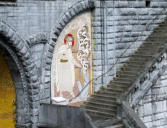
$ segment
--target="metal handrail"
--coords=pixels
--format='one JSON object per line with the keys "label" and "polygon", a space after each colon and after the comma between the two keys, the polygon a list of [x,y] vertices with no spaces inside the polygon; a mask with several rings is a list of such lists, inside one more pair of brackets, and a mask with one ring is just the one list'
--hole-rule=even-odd
{"label": "metal handrail", "polygon": [[[75,99],[80,96],[80,95],[85,89],[85,88],[89,86],[89,84],[95,80],[97,80],[107,74],[112,70],[113,70],[114,67],[117,63],[118,65],[118,63],[120,59],[127,51],[130,47],[134,45],[133,43],[131,44],[123,51],[119,57],[117,57],[116,61],[113,65],[112,63],[111,69],[110,67],[106,72],[102,73],[103,74],[99,76],[95,78],[94,78],[87,83],[76,96],[70,99],[69,98],[69,103],[73,101]],[[150,23],[149,21],[146,25],[146,31],[148,29],[150,24],[154,22],[156,20],[158,20],[156,19],[160,16],[158,15],[156,15]],[[163,13],[164,10],[165,12],[166,8],[163,8],[161,12],[160,13],[160,14]],[[134,42],[136,42],[140,37],[139,35]]]}

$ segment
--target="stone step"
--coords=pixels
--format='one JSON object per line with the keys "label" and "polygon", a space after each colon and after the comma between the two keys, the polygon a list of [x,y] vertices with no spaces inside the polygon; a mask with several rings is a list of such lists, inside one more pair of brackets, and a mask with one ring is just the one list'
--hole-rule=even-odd
{"label": "stone step", "polygon": [[160,48],[156,48],[158,49],[154,51],[155,50],[145,52],[141,50],[136,51],[132,56],[133,57],[140,57],[153,59],[156,57],[154,56],[156,52],[157,53],[158,53],[162,51],[164,49],[162,47],[158,47]]}
{"label": "stone step", "polygon": [[126,86],[131,84],[131,82],[129,81],[120,81],[114,80],[110,83],[112,84],[125,85]]}
{"label": "stone step", "polygon": [[137,63],[137,65],[138,65],[142,64],[146,61],[142,60],[137,59],[139,60],[135,59],[133,60],[129,60],[125,63],[128,64],[133,63],[133,64]]}
{"label": "stone step", "polygon": [[113,113],[114,114],[115,113],[116,114],[117,109],[116,108],[112,109],[114,108],[110,109],[112,108],[103,108],[105,107],[102,108],[98,106],[88,104],[83,107],[90,110],[94,110],[108,113]]}
{"label": "stone step", "polygon": [[136,57],[149,58],[156,58],[151,54],[138,54],[136,53],[132,55],[132,57]]}
{"label": "stone step", "polygon": [[[104,93],[106,89],[100,89],[97,93],[97,94],[101,93],[99,94],[104,94]],[[111,93],[109,94],[114,96],[118,93],[114,92],[110,92]]]}
{"label": "stone step", "polygon": [[104,127],[105,128],[125,128],[123,124],[116,124],[116,125]]}
{"label": "stone step", "polygon": [[110,113],[99,111],[94,110],[85,108],[85,109],[87,113],[91,113],[91,115],[96,115],[94,116],[98,115],[105,116],[103,117],[109,118],[113,118],[117,115],[116,114]]}
{"label": "stone step", "polygon": [[112,82],[110,83],[121,85],[123,84],[128,85],[132,82],[130,81],[122,81],[116,80],[112,80]]}
{"label": "stone step", "polygon": [[153,44],[149,43],[145,43],[140,46],[141,49],[145,49],[145,47],[149,47],[149,49],[154,48],[154,49],[158,49],[165,45],[165,43],[155,43]]}
{"label": "stone step", "polygon": [[116,95],[116,96],[120,94],[120,91],[113,91],[105,89],[106,90],[100,90],[100,93],[103,94],[112,95]]}
{"label": "stone step", "polygon": [[122,76],[123,76],[127,75],[128,76],[126,77],[131,76],[130,79],[133,75],[133,78],[139,77],[137,76],[139,75],[141,71],[135,72],[137,71],[133,72],[135,71],[121,71],[123,72],[119,72],[121,73],[117,75],[121,77]]}
{"label": "stone step", "polygon": [[148,59],[148,58],[152,59],[156,58],[152,55],[154,54],[137,54],[136,52],[130,57],[140,58],[144,58]]}
{"label": "stone step", "polygon": [[[157,52],[159,48],[155,47],[157,48],[150,47],[150,49],[145,49],[141,47],[142,48],[140,48],[134,53],[143,54],[152,54]],[[148,47],[149,47],[149,46],[148,45]]]}
{"label": "stone step", "polygon": [[130,64],[139,65],[147,63],[144,61],[138,61],[140,60],[136,61],[128,61],[127,64]]}
{"label": "stone step", "polygon": [[108,126],[112,126],[117,124],[121,124],[122,122],[122,120],[121,119],[113,118],[114,119],[109,119],[103,120],[101,119],[97,120],[94,122],[97,127],[99,128],[103,128]]}
{"label": "stone step", "polygon": [[157,45],[147,45],[147,47],[142,45],[139,47],[137,51],[140,51],[141,50],[145,52],[146,51],[156,51],[159,47],[160,45],[161,47],[160,43],[157,47]]}
{"label": "stone step", "polygon": [[[146,60],[145,62],[139,63],[130,63],[132,62],[128,63],[126,64],[128,65],[124,66],[123,70],[124,72],[126,68],[127,70],[125,71],[129,71],[128,70],[132,72],[134,68],[134,72],[135,72],[135,68],[138,69],[143,69],[147,63]],[[135,65],[131,67],[130,65]],[[144,67],[141,66],[142,64],[143,66]],[[131,69],[130,70],[130,68],[131,68]]]}
{"label": "stone step", "polygon": [[141,73],[140,72],[128,71],[121,71],[117,72],[116,76],[127,75],[131,76],[129,75],[133,76],[131,75],[136,76],[137,76]]}
{"label": "stone step", "polygon": [[161,40],[159,41],[163,41],[167,38],[165,38],[166,36],[165,35],[167,34],[162,34],[160,35],[153,35],[146,39],[145,41],[152,40],[155,42],[156,41]]}
{"label": "stone step", "polygon": [[156,36],[150,36],[149,38],[157,40],[164,40],[162,41],[166,40],[166,36],[164,34],[163,36],[161,35],[162,36],[158,35]]}
{"label": "stone step", "polygon": [[135,78],[137,76],[133,74],[122,74],[124,73],[121,74],[115,77],[119,77],[120,79],[120,77],[129,78]]}
{"label": "stone step", "polygon": [[132,57],[127,61],[138,61],[136,60],[143,61],[147,61],[152,59],[153,58],[149,58],[137,57]]}
{"label": "stone step", "polygon": [[119,86],[109,86],[105,89],[113,91],[114,91],[122,92],[126,89]]}
{"label": "stone step", "polygon": [[111,95],[116,97],[118,94],[118,92],[111,91],[107,90],[99,90],[98,94],[99,93],[100,94]]}
{"label": "stone step", "polygon": [[101,98],[89,97],[87,101],[92,102],[90,101],[95,101],[96,103],[96,101],[108,103],[116,104],[117,102],[116,103],[116,98],[114,99],[109,99]]}
{"label": "stone step", "polygon": [[122,68],[130,67],[135,68],[142,68],[146,66],[142,65],[137,65],[131,64],[127,64],[123,67]]}
{"label": "stone step", "polygon": [[166,27],[167,23],[165,19],[164,21],[160,23],[158,28],[156,29]]}
{"label": "stone step", "polygon": [[151,45],[156,46],[161,45],[163,43],[155,42],[145,42],[140,46],[143,47],[148,46],[146,47],[151,46],[153,46]]}
{"label": "stone step", "polygon": [[[127,69],[127,72],[129,69],[132,70],[131,72],[134,71],[132,69],[135,69],[136,68],[136,69],[142,69],[145,68],[146,62],[144,62],[140,64],[138,63],[133,64],[133,63],[128,63],[126,65],[124,65],[124,67],[121,67],[121,71],[125,71]],[[133,66],[130,66],[133,65]],[[131,68],[131,69],[130,69]]]}
{"label": "stone step", "polygon": [[[154,33],[156,35],[157,34],[163,33],[164,31],[160,26],[160,27],[154,30]],[[166,30],[165,31],[166,31]]]}
{"label": "stone step", "polygon": [[144,55],[154,55],[154,53],[157,53],[158,49],[155,51],[143,51],[142,49],[137,51],[133,54]]}
{"label": "stone step", "polygon": [[[126,71],[138,72],[142,72],[144,68],[135,68],[137,69],[133,68],[126,68],[121,71],[125,72],[123,71],[127,72]],[[134,76],[134,78],[135,78],[135,77]],[[133,79],[132,78],[132,80],[133,80]]]}
{"label": "stone step", "polygon": [[85,101],[85,105],[95,105],[101,107],[99,106],[106,108],[104,107],[109,108],[116,108],[117,104],[104,103],[99,101],[94,101],[88,102],[90,101]]}
{"label": "stone step", "polygon": [[123,82],[127,82],[131,83],[133,79],[125,78],[116,77],[112,80]]}
{"label": "stone step", "polygon": [[167,31],[165,27],[163,29],[160,25],[160,27],[157,27],[151,35],[154,35],[161,34]]}
{"label": "stone step", "polygon": [[160,30],[159,31],[158,33],[154,32],[148,37],[152,37],[153,35],[156,36],[166,36],[167,34],[167,33],[164,33],[164,31],[167,31],[166,26],[165,28],[166,24],[161,25],[161,24],[158,25],[160,26],[154,29],[156,31]]}
{"label": "stone step", "polygon": [[108,94],[111,95],[109,94],[118,95],[120,93],[122,93],[124,89],[121,90],[119,89],[106,88],[106,89],[101,90],[100,93],[104,94]]}
{"label": "stone step", "polygon": [[120,84],[118,84],[110,83],[110,85],[109,83],[107,87],[112,87],[117,88],[126,89],[128,86]]}
{"label": "stone step", "polygon": [[127,66],[125,67],[120,70],[125,71],[139,71],[143,69],[145,67],[138,67],[140,66],[133,67]]}
{"label": "stone step", "polygon": [[118,96],[114,95],[110,95],[102,94],[98,93],[97,95],[97,93],[90,96],[94,97],[98,97],[96,98],[101,97],[108,99],[114,99]]}
{"label": "stone step", "polygon": [[101,115],[96,114],[96,115],[93,113],[89,113],[89,116],[91,116],[91,118],[95,124],[96,125],[95,121],[96,122],[100,120],[103,121],[108,120],[112,120],[116,118],[114,117],[108,117]]}
{"label": "stone step", "polygon": [[162,39],[167,39],[165,38],[167,35],[166,33],[160,33],[158,34],[154,34],[149,37],[149,38],[154,39],[158,39],[159,37],[162,41]]}
{"label": "stone step", "polygon": [[149,38],[144,41],[149,41],[152,42],[150,41],[155,42],[163,43],[164,41],[164,39],[160,38]]}

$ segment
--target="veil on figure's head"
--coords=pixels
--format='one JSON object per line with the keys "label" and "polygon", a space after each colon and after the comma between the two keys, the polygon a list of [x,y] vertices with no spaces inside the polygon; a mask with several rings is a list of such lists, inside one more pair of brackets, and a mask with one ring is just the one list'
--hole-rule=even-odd
{"label": "veil on figure's head", "polygon": [[68,40],[68,38],[72,38],[72,46],[74,46],[74,38],[72,34],[70,33],[69,33],[65,36],[64,40],[64,44],[66,44]]}

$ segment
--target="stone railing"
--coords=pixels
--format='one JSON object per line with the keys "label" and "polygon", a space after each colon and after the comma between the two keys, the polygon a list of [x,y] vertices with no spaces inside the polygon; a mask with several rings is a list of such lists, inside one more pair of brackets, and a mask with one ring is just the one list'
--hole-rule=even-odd
{"label": "stone railing", "polygon": [[41,128],[75,128],[97,128],[93,123],[89,116],[87,114],[83,109],[79,107],[68,106],[58,105],[42,104],[41,103],[40,108],[39,124],[38,127]]}
{"label": "stone railing", "polygon": [[146,128],[143,126],[144,124],[139,117],[132,108],[136,108],[135,107],[140,101],[152,86],[155,85],[156,82],[160,76],[164,73],[167,68],[167,66],[165,62],[167,59],[167,44],[162,51],[158,53],[154,56],[152,56],[154,59],[146,65],[145,69],[136,80],[135,80],[130,88],[118,98],[117,102],[120,104],[118,109],[119,111],[118,116],[122,118],[125,125],[129,128]]}
{"label": "stone railing", "polygon": [[121,117],[123,122],[127,128],[147,128],[143,122],[139,117],[130,106],[128,102],[124,101],[123,101],[121,105]]}

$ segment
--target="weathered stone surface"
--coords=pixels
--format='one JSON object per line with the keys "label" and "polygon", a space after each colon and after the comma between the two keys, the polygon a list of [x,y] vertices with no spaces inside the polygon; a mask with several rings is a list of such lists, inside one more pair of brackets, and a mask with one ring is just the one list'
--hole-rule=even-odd
{"label": "weathered stone surface", "polygon": [[[17,0],[17,3],[10,3],[0,2],[0,19],[3,19],[0,23],[0,33],[4,35],[8,41],[7,44],[13,47],[20,62],[23,67],[22,75],[26,77],[27,84],[23,84],[25,91],[27,94],[25,100],[28,104],[30,102],[31,106],[39,106],[35,103],[40,101],[50,103],[50,81],[51,77],[50,75],[52,55],[57,40],[62,30],[69,21],[84,11],[92,11],[93,47],[94,52],[93,56],[94,76],[97,77],[107,71],[117,60],[117,63],[108,75],[99,78],[94,84],[96,92],[102,85],[106,85],[115,75],[116,71],[126,61],[152,32],[157,26],[160,23],[166,18],[167,10],[167,1],[163,0],[155,1],[151,0],[150,5],[146,7],[146,0],[137,1],[133,0],[121,0],[117,1],[111,0],[94,0],[92,3],[92,0],[62,0],[50,1],[40,0],[36,1],[32,0],[27,1],[23,0]],[[148,92],[140,103],[138,107],[140,111],[139,114],[148,127],[157,127],[166,126],[164,115],[166,116],[165,110],[166,90],[167,90],[165,85],[167,77],[165,73],[153,88]],[[34,123],[38,122],[37,117],[38,112],[30,108],[30,111],[36,113],[32,119]],[[23,107],[21,104],[18,111],[23,116],[24,114]],[[21,121],[28,120],[29,116],[27,115],[22,119],[17,119]],[[22,90],[17,92],[19,95],[23,94]],[[33,124],[32,127],[36,128],[36,124]],[[126,49],[126,51],[120,58],[120,56]],[[148,110],[150,103],[152,108]],[[41,93],[39,98],[36,94]],[[152,81],[156,83],[156,79]],[[136,97],[140,95],[136,93]],[[146,82],[149,84],[150,80]],[[155,72],[161,69],[159,68]],[[21,87],[18,84],[17,87]],[[144,90],[144,87],[140,88]],[[4,20],[7,24],[3,22]]]}
{"label": "weathered stone surface", "polygon": [[165,77],[166,71],[158,80],[156,83],[148,92],[143,98],[140,103],[136,107],[137,112],[143,121],[144,121],[148,128],[155,127],[165,127],[166,125],[166,123],[164,121],[167,114],[166,112],[167,110],[166,103],[167,95],[166,97],[167,89],[165,80],[163,80],[161,79]]}

